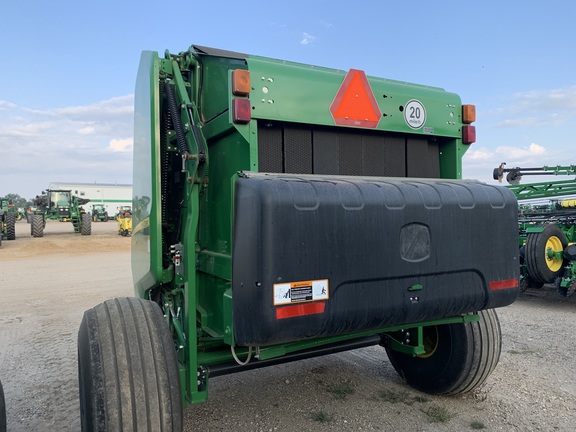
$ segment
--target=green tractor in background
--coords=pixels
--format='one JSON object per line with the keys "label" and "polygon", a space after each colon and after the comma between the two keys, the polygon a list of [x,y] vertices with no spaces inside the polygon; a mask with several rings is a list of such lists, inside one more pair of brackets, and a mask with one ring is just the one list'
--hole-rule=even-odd
{"label": "green tractor in background", "polygon": [[108,213],[104,205],[105,204],[93,204],[92,207],[92,221],[95,222],[107,222],[109,217]]}
{"label": "green tractor in background", "polygon": [[15,225],[17,217],[17,214],[14,206],[10,204],[8,199],[4,198],[0,198],[0,227],[1,231],[0,240],[0,246],[2,239],[15,240],[16,237],[15,232]]}
{"label": "green tractor in background", "polygon": [[34,199],[34,205],[38,208],[30,215],[31,231],[32,237],[43,237],[44,228],[48,219],[64,221],[68,220],[72,222],[74,228],[74,232],[84,235],[90,235],[92,218],[89,212],[88,213],[80,206],[87,204],[90,200],[77,197],[72,195],[71,190],[54,190],[48,189]]}

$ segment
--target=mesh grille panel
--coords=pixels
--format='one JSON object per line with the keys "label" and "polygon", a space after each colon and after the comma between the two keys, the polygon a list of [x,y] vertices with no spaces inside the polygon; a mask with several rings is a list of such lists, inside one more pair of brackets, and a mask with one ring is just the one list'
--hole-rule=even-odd
{"label": "mesh grille panel", "polygon": [[275,124],[267,123],[263,125],[259,124],[258,133],[258,149],[259,171],[264,172],[280,173],[284,172],[283,157],[283,129],[281,124]]}
{"label": "mesh grille panel", "polygon": [[285,172],[289,173],[308,174],[312,174],[312,130],[310,126],[296,125],[285,125],[284,130],[284,160]]}
{"label": "mesh grille panel", "polygon": [[275,122],[263,122],[258,124],[259,144],[259,172],[337,175],[405,177],[436,177],[440,176],[438,145],[425,139],[408,139],[391,134],[385,134],[376,131],[323,127]]}

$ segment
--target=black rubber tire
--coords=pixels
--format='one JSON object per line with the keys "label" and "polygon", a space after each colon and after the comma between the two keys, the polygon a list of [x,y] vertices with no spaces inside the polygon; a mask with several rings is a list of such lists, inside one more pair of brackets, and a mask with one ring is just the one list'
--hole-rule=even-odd
{"label": "black rubber tire", "polygon": [[32,214],[31,217],[31,233],[32,237],[36,238],[43,237],[44,225],[44,219],[43,215],[36,214]]}
{"label": "black rubber tire", "polygon": [[155,302],[134,298],[118,298],[109,300],[85,312],[78,334],[78,367],[82,431],[145,431],[154,432],[183,431],[183,408],[178,366],[172,338],[160,308]]}
{"label": "black rubber tire", "polygon": [[553,270],[549,267],[546,255],[546,247],[547,243],[551,238],[556,237],[561,244],[562,250],[564,250],[568,244],[566,236],[558,226],[551,224],[546,226],[542,232],[538,233],[530,233],[527,237],[525,249],[525,259],[528,272],[531,277],[535,282],[548,283],[554,283],[555,279],[562,276],[564,272],[564,268],[566,264],[566,260],[563,261],[561,266],[557,270]]}
{"label": "black rubber tire", "polygon": [[426,393],[440,395],[453,395],[468,392],[483,384],[498,363],[501,351],[501,331],[499,321],[495,311],[492,309],[479,311],[480,320],[476,322],[461,323],[427,327],[424,332],[434,332],[433,337],[437,336],[434,351],[425,356],[414,357],[386,348],[387,353],[391,363],[400,376],[404,378],[409,385],[418,390]]}
{"label": "black rubber tire", "polygon": [[81,235],[91,235],[91,227],[92,219],[90,213],[82,213],[81,216],[81,224],[80,231]]}
{"label": "black rubber tire", "polygon": [[5,401],[2,384],[0,381],[0,432],[5,432],[7,431],[6,410]]}
{"label": "black rubber tire", "polygon": [[106,222],[107,222],[109,218],[109,216],[107,212],[105,212],[104,215],[104,219],[101,221]]}
{"label": "black rubber tire", "polygon": [[16,238],[15,230],[16,218],[16,213],[12,213],[8,212],[6,214],[6,228],[7,240],[15,240]]}

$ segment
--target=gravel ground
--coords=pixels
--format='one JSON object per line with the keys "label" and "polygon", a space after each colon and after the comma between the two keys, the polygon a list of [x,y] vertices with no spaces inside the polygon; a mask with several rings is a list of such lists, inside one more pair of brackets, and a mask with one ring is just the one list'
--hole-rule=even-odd
{"label": "gravel ground", "polygon": [[[215,378],[210,381],[210,396],[206,403],[189,407],[185,411],[186,431],[461,431],[481,429],[489,431],[573,431],[576,424],[575,333],[570,330],[576,309],[576,297],[565,301],[549,287],[524,293],[513,305],[498,310],[503,334],[503,350],[499,365],[483,387],[470,394],[457,397],[432,397],[415,391],[405,385],[392,368],[382,348],[373,347]],[[44,238],[31,239],[28,223],[18,222],[16,241],[4,241],[0,249],[0,374],[7,402],[8,431],[79,431],[79,419],[76,344],[77,331],[84,310],[112,297],[132,295],[130,267],[130,240],[116,235],[116,222],[93,223],[93,236],[84,237],[73,233],[71,223],[48,223]]]}

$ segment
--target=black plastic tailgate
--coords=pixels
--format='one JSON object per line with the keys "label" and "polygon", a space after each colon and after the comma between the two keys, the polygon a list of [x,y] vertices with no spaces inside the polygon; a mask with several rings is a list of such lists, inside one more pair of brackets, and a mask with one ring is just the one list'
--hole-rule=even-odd
{"label": "black plastic tailgate", "polygon": [[234,336],[238,345],[265,345],[308,338],[335,335],[462,314],[512,303],[518,295],[517,203],[514,195],[506,188],[488,185],[475,181],[430,179],[329,177],[277,174],[244,173],[236,180],[232,276]]}

